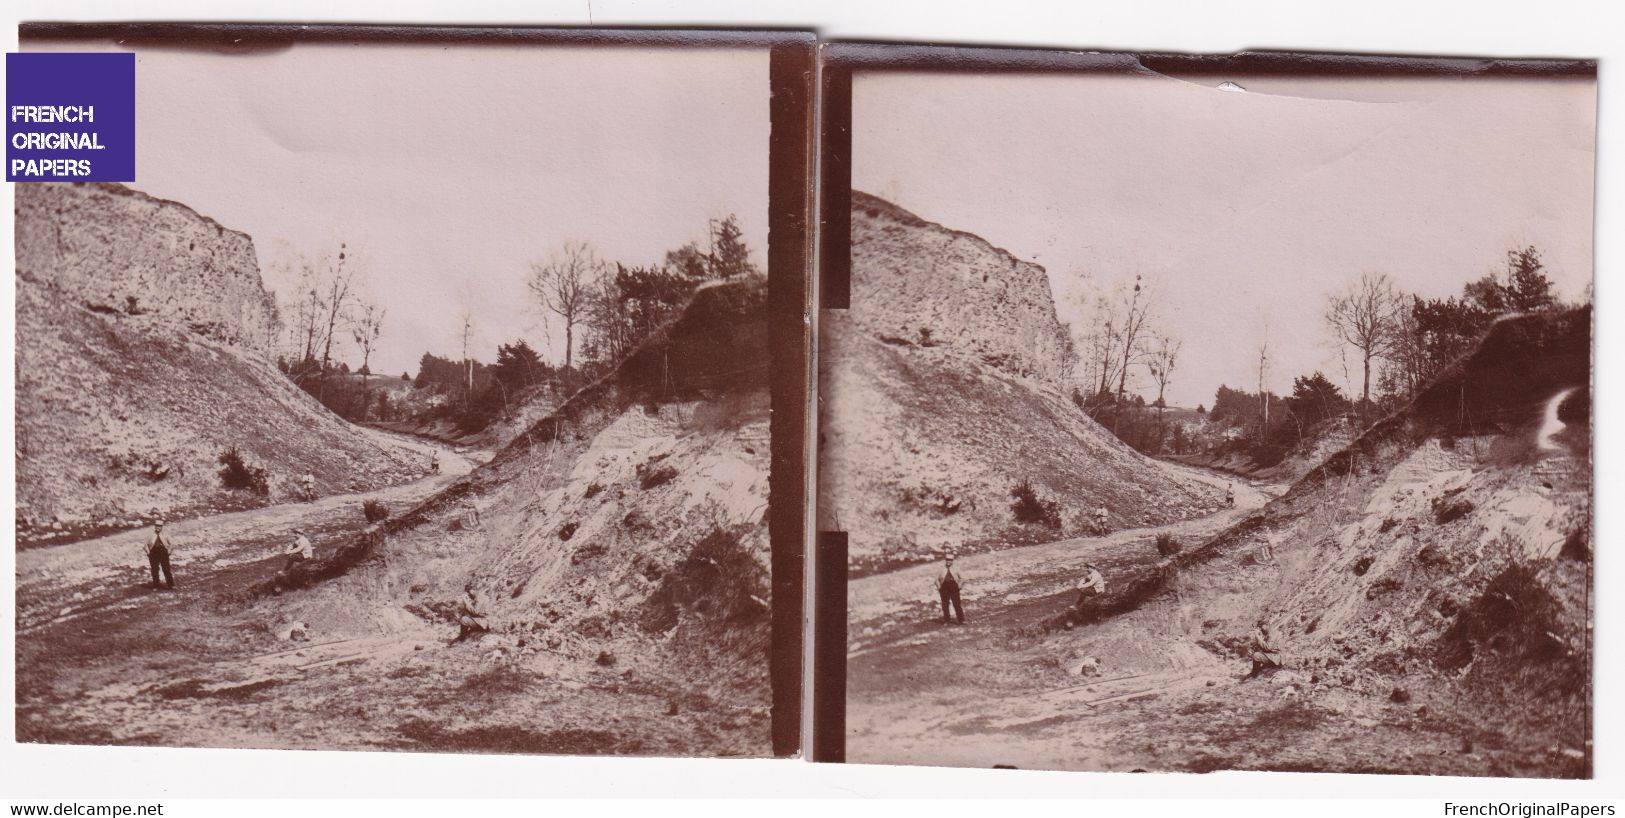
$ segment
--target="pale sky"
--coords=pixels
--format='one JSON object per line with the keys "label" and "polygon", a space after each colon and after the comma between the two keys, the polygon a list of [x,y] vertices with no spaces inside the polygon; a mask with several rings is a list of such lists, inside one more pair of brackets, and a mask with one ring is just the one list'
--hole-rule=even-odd
{"label": "pale sky", "polygon": [[[562,359],[562,326],[549,334],[522,286],[530,260],[541,260],[568,240],[589,240],[604,259],[648,265],[691,239],[704,247],[708,220],[737,213],[756,264],[766,267],[769,101],[768,49],[716,49],[302,44],[287,49],[233,54],[154,48],[137,49],[137,178],[130,187],[186,205],[254,239],[267,288],[287,291],[290,261],[332,256],[344,240],[371,296],[388,312],[372,370],[381,373],[415,372],[423,351],[458,357],[461,311],[472,309],[478,335],[475,357],[493,361],[497,344],[523,337],[553,360]],[[77,43],[27,44],[34,50],[95,50],[95,45]],[[345,336],[345,359],[357,367],[361,358]]]}
{"label": "pale sky", "polygon": [[[1541,250],[1561,298],[1583,299],[1592,276],[1595,82],[1586,80],[1200,78],[1191,82],[1162,76],[858,73],[853,86],[853,185],[946,226],[971,232],[1048,270],[1062,322],[1080,317],[1079,298],[1090,280],[1109,285],[1142,272],[1158,291],[1160,325],[1185,342],[1168,398],[1173,405],[1210,404],[1217,385],[1257,388],[1257,351],[1267,321],[1273,361],[1267,387],[1287,392],[1294,376],[1317,370],[1357,392],[1360,360],[1350,354],[1347,377],[1322,318],[1327,298],[1366,272],[1387,273],[1401,289],[1429,296],[1458,295],[1464,282],[1502,268],[1506,250],[1533,243]],[[1153,398],[1156,388],[1142,373],[1139,392]],[[1215,88],[1233,79],[1245,93]]]}

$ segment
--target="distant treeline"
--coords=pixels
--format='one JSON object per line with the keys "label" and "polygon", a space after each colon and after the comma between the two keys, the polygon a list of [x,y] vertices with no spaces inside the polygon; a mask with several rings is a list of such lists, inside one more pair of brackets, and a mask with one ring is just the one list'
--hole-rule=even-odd
{"label": "distant treeline", "polygon": [[[499,345],[495,363],[480,362],[466,353],[477,318],[467,311],[456,317],[461,322],[464,356],[459,360],[424,352],[415,377],[403,372],[398,380],[373,378],[367,367],[382,324],[383,311],[356,295],[358,288],[346,271],[344,246],[330,265],[306,264],[300,299],[286,310],[298,319],[289,334],[293,355],[282,355],[277,364],[291,379],[337,414],[353,421],[449,420],[464,433],[478,432],[543,391],[565,396],[611,369],[672,318],[704,282],[760,274],[734,215],[709,223],[709,246],[705,249],[692,242],[666,253],[660,264],[638,265],[602,261],[587,242],[568,242],[546,261],[533,263],[525,292],[565,339],[564,360],[551,365],[523,338]],[[363,366],[355,372],[339,356],[335,344],[347,327]]]}
{"label": "distant treeline", "polygon": [[[1093,394],[1074,389],[1073,400],[1107,429],[1134,448],[1147,454],[1244,453],[1262,466],[1276,464],[1296,448],[1323,435],[1329,424],[1343,421],[1363,425],[1403,405],[1436,374],[1469,351],[1499,315],[1560,308],[1537,248],[1525,247],[1507,252],[1504,272],[1467,282],[1460,295],[1432,300],[1398,291],[1386,275],[1363,274],[1349,289],[1328,299],[1325,323],[1335,338],[1354,352],[1360,365],[1359,394],[1347,395],[1320,371],[1294,377],[1292,394],[1283,397],[1262,389],[1250,391],[1221,384],[1210,407],[1198,406],[1193,419],[1190,412],[1164,413],[1160,397],[1150,405],[1138,395],[1127,395],[1092,373]],[[1265,380],[1268,340],[1257,351],[1260,384]],[[1167,383],[1158,378],[1159,393]]]}

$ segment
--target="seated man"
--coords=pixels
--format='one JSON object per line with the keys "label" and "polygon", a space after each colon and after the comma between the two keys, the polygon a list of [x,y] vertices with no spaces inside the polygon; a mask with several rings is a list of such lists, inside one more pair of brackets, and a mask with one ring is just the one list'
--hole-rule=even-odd
{"label": "seated man", "polygon": [[1253,642],[1249,656],[1253,664],[1251,670],[1243,679],[1251,679],[1265,673],[1279,669],[1281,665],[1271,630],[1262,618],[1257,623],[1252,639]]}
{"label": "seated man", "polygon": [[294,538],[285,554],[287,559],[282,568],[278,571],[273,579],[272,592],[280,594],[295,566],[303,562],[314,559],[314,547],[311,541],[301,529],[293,529]]}
{"label": "seated man", "polygon": [[1102,595],[1106,593],[1106,584],[1103,576],[1093,563],[1086,563],[1083,568],[1082,581],[1077,585],[1078,596],[1073,608],[1079,611],[1084,610],[1089,600]]}
{"label": "seated man", "polygon": [[489,631],[489,611],[483,599],[470,583],[465,586],[465,595],[460,604],[461,609],[458,618],[459,632],[453,643],[459,642],[463,640]]}

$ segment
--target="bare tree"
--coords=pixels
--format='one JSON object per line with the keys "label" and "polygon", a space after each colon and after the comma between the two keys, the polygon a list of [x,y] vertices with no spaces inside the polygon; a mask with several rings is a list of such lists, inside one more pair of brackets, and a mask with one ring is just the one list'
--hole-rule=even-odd
{"label": "bare tree", "polygon": [[1397,396],[1407,396],[1415,394],[1421,387],[1429,372],[1427,349],[1423,342],[1422,332],[1413,310],[1405,308],[1402,296],[1401,308],[1397,311],[1390,338],[1383,355],[1387,363],[1384,373],[1384,380],[1390,383],[1392,393]]}
{"label": "bare tree", "polygon": [[543,308],[557,315],[564,322],[566,346],[564,366],[567,371],[573,367],[574,330],[582,319],[590,297],[593,282],[601,273],[603,265],[589,244],[571,241],[565,243],[561,252],[554,254],[546,263],[532,263],[530,275],[526,281],[527,289]]}
{"label": "bare tree", "polygon": [[322,284],[315,265],[307,260],[301,260],[299,282],[295,290],[298,299],[293,306],[293,328],[296,347],[300,348],[298,364],[303,364],[313,361],[319,333],[321,317],[325,311],[322,300]]}
{"label": "bare tree", "polygon": [[1091,382],[1096,384],[1094,391],[1096,395],[1107,395],[1110,382],[1115,379],[1115,370],[1117,359],[1116,351],[1120,338],[1120,332],[1112,301],[1104,296],[1096,299],[1094,319],[1087,338],[1090,364],[1092,369]]}
{"label": "bare tree", "polygon": [[370,391],[370,356],[375,347],[380,334],[385,312],[381,306],[357,297],[348,319],[348,323],[352,339],[364,357],[359,371],[363,379],[362,398],[360,405],[360,419],[365,421],[371,404]]}
{"label": "bare tree", "polygon": [[465,309],[461,315],[461,344],[462,360],[466,373],[464,399],[465,407],[473,390],[473,362],[469,350],[474,330],[474,324],[471,309]]}
{"label": "bare tree", "polygon": [[1263,429],[1267,432],[1269,424],[1269,395],[1265,389],[1265,382],[1269,367],[1269,351],[1270,345],[1268,320],[1266,319],[1263,326],[1262,340],[1258,349],[1258,391],[1262,405],[1261,410]]}
{"label": "bare tree", "polygon": [[347,252],[345,244],[341,243],[340,249],[335,262],[321,289],[321,306],[324,312],[323,351],[321,362],[321,372],[325,375],[329,367],[333,341],[340,319],[345,313],[349,305],[354,274],[353,267],[346,269]]}
{"label": "bare tree", "polygon": [[1166,406],[1165,391],[1172,378],[1182,346],[1182,342],[1164,334],[1159,334],[1148,358],[1146,366],[1153,379],[1158,385],[1158,393],[1155,405],[1159,408],[1159,415]]}
{"label": "bare tree", "polygon": [[382,306],[357,298],[350,320],[351,337],[364,356],[360,370],[364,376],[370,374],[370,354],[375,349],[386,311]]}
{"label": "bare tree", "polygon": [[1385,355],[1392,339],[1401,308],[1399,299],[1391,282],[1385,274],[1365,273],[1345,292],[1331,297],[1327,307],[1326,320],[1336,339],[1360,352],[1363,366],[1362,405],[1370,403],[1371,360]]}
{"label": "bare tree", "polygon": [[1125,294],[1125,311],[1122,317],[1121,330],[1121,362],[1118,377],[1117,397],[1120,402],[1125,395],[1127,374],[1134,356],[1143,353],[1142,344],[1150,317],[1152,305],[1149,291],[1142,283],[1142,276],[1137,274],[1131,290]]}

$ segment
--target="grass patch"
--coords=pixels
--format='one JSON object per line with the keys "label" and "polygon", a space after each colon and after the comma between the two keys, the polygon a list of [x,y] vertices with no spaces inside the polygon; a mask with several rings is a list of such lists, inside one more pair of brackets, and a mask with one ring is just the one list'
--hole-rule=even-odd
{"label": "grass patch", "polygon": [[459,686],[459,690],[483,695],[502,694],[512,695],[526,692],[530,689],[535,677],[531,674],[504,664],[467,676]]}
{"label": "grass patch", "polygon": [[1030,479],[1024,478],[1011,488],[1010,494],[1013,499],[1011,509],[1018,523],[1029,524],[1040,524],[1051,529],[1059,529],[1061,525],[1059,506],[1056,501],[1040,498]]}
{"label": "grass patch", "polygon": [[261,496],[267,496],[269,492],[268,476],[264,468],[251,465],[246,462],[238,448],[232,447],[221,454],[218,459],[220,466],[218,475],[224,487],[233,490],[245,490]]}

